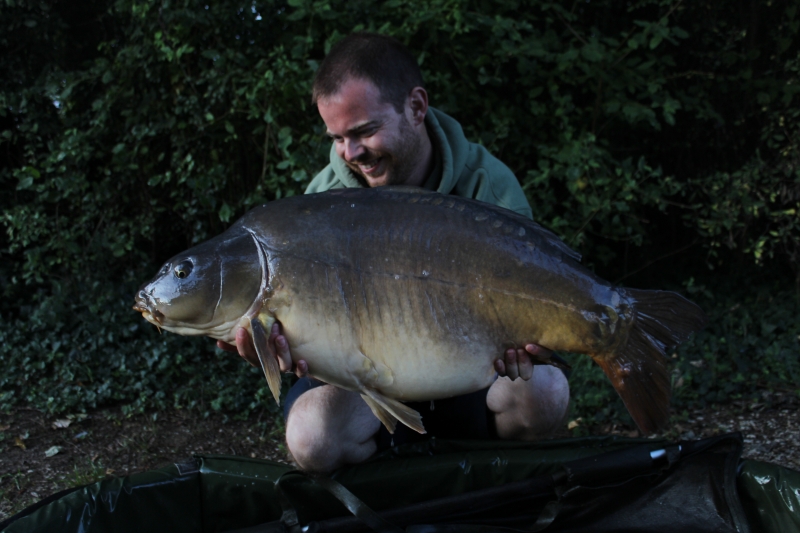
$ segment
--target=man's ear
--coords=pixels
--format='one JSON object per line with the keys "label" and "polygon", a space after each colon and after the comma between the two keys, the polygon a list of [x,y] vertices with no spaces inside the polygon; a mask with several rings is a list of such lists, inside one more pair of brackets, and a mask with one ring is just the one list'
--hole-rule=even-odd
{"label": "man's ear", "polygon": [[407,113],[410,113],[409,120],[413,126],[417,126],[423,123],[428,109],[428,96],[426,90],[421,87],[415,87],[410,92],[406,104],[406,109]]}

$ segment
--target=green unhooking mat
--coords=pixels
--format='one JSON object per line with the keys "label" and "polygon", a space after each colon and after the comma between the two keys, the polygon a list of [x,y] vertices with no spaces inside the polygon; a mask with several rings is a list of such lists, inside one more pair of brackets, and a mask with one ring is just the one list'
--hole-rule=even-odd
{"label": "green unhooking mat", "polygon": [[663,440],[598,437],[528,443],[516,442],[432,441],[393,448],[360,465],[341,469],[329,477],[312,477],[282,464],[238,457],[200,456],[161,469],[93,484],[52,496],[0,524],[0,530],[7,533],[194,532],[254,533],[367,531],[423,533],[528,531],[579,532],[800,532],[800,472],[757,461],[740,461],[741,436],[732,434],[699,441],[668,442]]}

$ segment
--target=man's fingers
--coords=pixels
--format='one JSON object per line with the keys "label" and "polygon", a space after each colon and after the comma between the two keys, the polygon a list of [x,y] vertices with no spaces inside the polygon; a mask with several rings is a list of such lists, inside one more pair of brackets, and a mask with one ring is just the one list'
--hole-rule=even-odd
{"label": "man's fingers", "polygon": [[238,353],[253,366],[260,366],[254,344],[248,331],[243,328],[239,328],[236,333],[235,340]]}
{"label": "man's fingers", "polygon": [[518,360],[517,355],[517,350],[512,348],[505,351],[505,358],[506,376],[512,380],[516,380],[519,376]]}
{"label": "man's fingers", "polygon": [[[269,352],[278,360],[280,370],[283,372],[290,372],[294,371],[299,377],[304,377],[308,372],[308,364],[304,361],[298,361],[296,367],[293,363],[291,356],[291,352],[286,338],[281,334],[280,327],[277,323],[272,326],[267,348]],[[229,351],[238,351],[241,356],[252,365],[258,367],[261,365],[251,337],[248,331],[243,328],[239,328],[236,333],[235,340],[236,344],[235,348],[229,344],[218,341],[218,345],[221,349]]]}
{"label": "man's fingers", "polygon": [[295,365],[292,359],[291,352],[287,339],[282,334],[280,324],[276,321],[272,326],[268,342],[269,349],[278,361],[281,372],[294,372],[299,377],[304,377],[308,372],[308,367],[306,362],[301,360]]}
{"label": "man's fingers", "polygon": [[271,328],[269,339],[270,342],[274,342],[277,337],[282,334],[281,333],[280,325],[278,322],[274,322]]}
{"label": "man's fingers", "polygon": [[519,377],[526,381],[531,379],[533,372],[533,364],[531,358],[529,354],[526,350],[522,349],[517,349],[517,357]]}
{"label": "man's fingers", "polygon": [[305,377],[308,373],[308,366],[306,360],[300,360],[295,364],[293,363],[288,343],[284,336],[279,335],[275,337],[275,345],[277,352],[276,354],[282,371],[287,372],[294,371],[298,378]]}
{"label": "man's fingers", "polygon": [[288,343],[283,335],[276,335],[274,338],[274,342],[275,354],[278,360],[280,368],[282,372],[288,372],[292,371],[293,364]]}
{"label": "man's fingers", "polygon": [[308,373],[308,366],[305,360],[299,360],[296,365],[295,369],[295,373],[299,379],[300,378],[305,377]]}
{"label": "man's fingers", "polygon": [[528,344],[523,348],[510,348],[505,351],[502,359],[498,359],[494,361],[494,367],[499,376],[504,376],[514,380],[520,378],[526,381],[531,379],[533,374],[534,365],[539,364],[554,364],[552,360],[553,352],[550,350],[534,344]]}
{"label": "man's fingers", "polygon": [[237,350],[236,346],[230,344],[220,340],[217,340],[216,344],[218,348],[222,349],[224,351],[233,352],[237,352]]}
{"label": "man's fingers", "polygon": [[541,346],[533,344],[526,344],[525,349],[532,357],[532,359],[540,364],[551,364],[550,360],[552,356],[553,352],[550,350]]}

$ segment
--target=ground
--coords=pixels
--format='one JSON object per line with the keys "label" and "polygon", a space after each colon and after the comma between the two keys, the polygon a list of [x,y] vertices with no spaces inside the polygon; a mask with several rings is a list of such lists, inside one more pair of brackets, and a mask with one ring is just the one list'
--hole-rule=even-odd
{"label": "ground", "polygon": [[[36,410],[22,409],[0,416],[0,521],[49,495],[66,488],[87,484],[111,476],[122,476],[159,467],[189,457],[195,453],[215,453],[264,458],[284,462],[289,462],[282,439],[283,425],[266,412],[254,413],[248,420],[236,420],[220,413],[207,417],[181,410],[128,417],[122,416],[120,407],[91,412],[87,416],[53,417]],[[663,435],[673,440],[700,438],[735,431],[742,432],[745,442],[744,457],[767,461],[800,471],[800,445],[796,436],[800,433],[800,401],[794,396],[776,396],[768,403],[734,403],[678,414]],[[562,437],[574,433],[639,435],[635,429],[610,425],[585,428],[582,421],[571,421],[571,429],[564,429]]]}

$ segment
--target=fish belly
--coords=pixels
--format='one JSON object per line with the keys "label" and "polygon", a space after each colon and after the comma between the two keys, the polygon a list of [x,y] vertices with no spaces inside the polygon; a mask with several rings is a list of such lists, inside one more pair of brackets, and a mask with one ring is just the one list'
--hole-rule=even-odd
{"label": "fish belly", "polygon": [[278,276],[282,279],[278,283],[287,293],[282,299],[290,304],[276,310],[276,318],[281,322],[295,360],[306,359],[311,374],[329,383],[351,390],[371,389],[403,402],[445,398],[472,392],[489,386],[495,378],[493,363],[506,348],[547,341],[552,346],[576,345],[575,330],[588,328],[563,327],[564,316],[571,313],[536,299],[494,290],[485,286],[456,283],[450,278],[367,271],[330,265],[296,258],[281,258]]}

